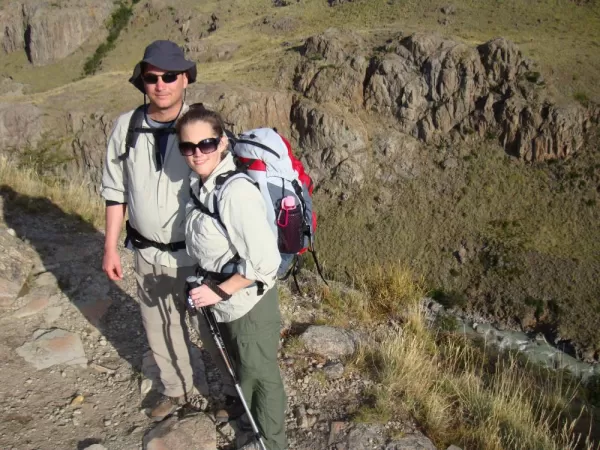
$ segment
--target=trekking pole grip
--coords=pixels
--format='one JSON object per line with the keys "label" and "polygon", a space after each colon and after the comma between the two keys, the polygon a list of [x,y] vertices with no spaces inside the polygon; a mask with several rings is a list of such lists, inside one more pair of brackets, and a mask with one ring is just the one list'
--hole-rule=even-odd
{"label": "trekking pole grip", "polygon": [[196,312],[197,309],[190,295],[190,291],[195,288],[201,286],[201,283],[196,276],[187,276],[186,281],[185,294],[187,299],[186,304],[188,308],[191,312]]}

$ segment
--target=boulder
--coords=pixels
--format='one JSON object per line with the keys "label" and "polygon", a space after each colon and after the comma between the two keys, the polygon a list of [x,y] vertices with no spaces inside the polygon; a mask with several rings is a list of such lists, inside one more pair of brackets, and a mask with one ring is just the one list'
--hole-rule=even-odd
{"label": "boulder", "polygon": [[342,378],[344,374],[344,366],[338,362],[333,363],[327,363],[323,368],[323,372],[328,379],[332,380],[336,380]]}
{"label": "boulder", "polygon": [[143,446],[144,450],[187,450],[191,449],[200,450],[213,450],[217,448],[216,429],[214,424],[208,415],[202,414],[180,420],[175,417],[170,418],[160,423],[146,434],[143,439]]}
{"label": "boulder", "polygon": [[33,264],[33,251],[4,227],[0,227],[0,247],[2,250],[0,253],[0,310],[10,308],[14,302],[26,281]]}
{"label": "boulder", "polygon": [[353,354],[356,348],[356,344],[350,333],[343,329],[327,326],[311,326],[299,337],[308,351],[325,357],[331,359],[336,359]]}
{"label": "boulder", "polygon": [[87,360],[84,350],[83,345],[79,336],[62,329],[54,329],[49,331],[43,330],[35,333],[31,341],[16,349],[17,353],[38,370],[41,370],[58,364],[77,365],[87,365]]}
{"label": "boulder", "polygon": [[370,424],[358,424],[349,431],[346,442],[347,442],[347,450],[362,450],[370,448],[385,448],[384,446],[386,439],[385,437],[386,433],[385,429],[382,425]]}
{"label": "boulder", "polygon": [[43,128],[42,111],[35,105],[28,103],[0,103],[0,151],[4,151],[12,149],[19,149],[30,146],[35,146],[39,140],[43,132]]}

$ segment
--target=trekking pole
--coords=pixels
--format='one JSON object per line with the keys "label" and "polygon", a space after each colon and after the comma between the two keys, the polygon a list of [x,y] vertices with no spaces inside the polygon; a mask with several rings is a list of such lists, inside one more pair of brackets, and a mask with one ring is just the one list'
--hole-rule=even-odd
{"label": "trekking pole", "polygon": [[[239,380],[236,374],[230,357],[226,350],[222,336],[219,330],[217,322],[211,307],[200,307],[199,309],[203,315],[208,325],[211,334],[232,379],[238,395],[250,422],[254,436],[258,442],[262,450],[267,450],[262,438],[259,430],[247,404],[242,391]],[[201,286],[203,278],[191,276],[186,278],[186,293],[188,296],[188,307],[191,313],[197,314],[198,310],[195,306],[189,294],[190,290],[195,288]]]}

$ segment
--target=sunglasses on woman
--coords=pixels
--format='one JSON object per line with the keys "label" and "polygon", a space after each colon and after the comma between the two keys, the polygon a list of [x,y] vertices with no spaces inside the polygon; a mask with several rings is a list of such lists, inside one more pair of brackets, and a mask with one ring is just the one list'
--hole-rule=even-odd
{"label": "sunglasses on woman", "polygon": [[143,81],[147,84],[156,84],[159,78],[162,79],[163,83],[169,84],[175,82],[179,76],[180,72],[166,72],[165,74],[159,75],[151,73],[147,73],[142,76]]}
{"label": "sunglasses on woman", "polygon": [[180,142],[179,147],[180,153],[184,156],[191,156],[195,154],[196,147],[202,154],[209,154],[217,150],[221,138],[207,138],[197,143],[187,142]]}

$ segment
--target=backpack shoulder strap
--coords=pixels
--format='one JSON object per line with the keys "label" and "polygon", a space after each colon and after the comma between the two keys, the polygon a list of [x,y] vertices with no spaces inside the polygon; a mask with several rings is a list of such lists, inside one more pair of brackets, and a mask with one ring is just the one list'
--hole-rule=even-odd
{"label": "backpack shoulder strap", "polygon": [[218,176],[216,180],[216,192],[214,196],[215,207],[215,211],[217,211],[217,205],[221,198],[226,187],[234,181],[238,179],[245,179],[247,180],[258,188],[257,184],[248,174],[241,170],[232,170],[234,171],[227,172]]}
{"label": "backpack shoulder strap", "polygon": [[[128,158],[129,154],[132,149],[135,149],[140,133],[153,133],[157,130],[150,128],[144,128],[143,125],[145,118],[145,105],[142,105],[136,108],[131,117],[129,123],[126,136],[126,145],[125,152],[118,157],[122,161]],[[174,129],[169,128],[167,129],[163,129],[163,132],[174,133]]]}
{"label": "backpack shoulder strap", "polygon": [[129,148],[135,148],[138,138],[143,126],[145,111],[145,105],[140,105],[134,112],[131,117],[127,133],[126,142],[126,146]]}
{"label": "backpack shoulder strap", "polygon": [[232,170],[217,176],[215,182],[215,191],[213,195],[213,207],[212,211],[199,200],[194,193],[190,186],[190,195],[195,206],[198,209],[203,213],[218,221],[222,228],[226,231],[226,228],[220,217],[218,206],[223,192],[226,186],[236,179],[246,179],[255,184],[254,180],[245,173],[238,170]]}

